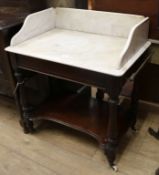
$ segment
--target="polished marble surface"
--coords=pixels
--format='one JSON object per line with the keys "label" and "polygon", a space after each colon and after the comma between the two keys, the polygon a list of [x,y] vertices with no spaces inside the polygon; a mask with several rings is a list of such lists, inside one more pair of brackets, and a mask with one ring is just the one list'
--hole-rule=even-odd
{"label": "polished marble surface", "polygon": [[[148,19],[142,16],[134,15],[103,12],[74,9],[64,8],[52,8],[30,15],[27,17],[21,30],[12,38],[10,47],[6,48],[6,50],[11,52],[56,62],[84,69],[119,76],[125,73],[150,45],[148,38]],[[124,19],[129,22],[124,23]]]}

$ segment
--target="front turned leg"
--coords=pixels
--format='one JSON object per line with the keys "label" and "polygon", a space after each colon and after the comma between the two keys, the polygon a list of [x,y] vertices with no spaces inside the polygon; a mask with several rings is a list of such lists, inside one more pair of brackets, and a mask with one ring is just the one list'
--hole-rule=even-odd
{"label": "front turned leg", "polygon": [[32,110],[28,108],[22,108],[22,115],[23,115],[21,119],[20,120],[20,124],[23,128],[23,130],[25,134],[32,133],[35,131],[34,127],[33,122],[30,118],[32,115]]}
{"label": "front turned leg", "polygon": [[26,91],[25,87],[24,83],[25,85],[25,79],[21,71],[19,69],[15,71],[15,75],[17,82],[17,86],[15,94],[17,103],[20,109],[21,115],[20,123],[23,128],[25,134],[26,133],[32,133],[34,131],[33,122],[31,120],[32,113],[32,109],[29,105],[27,101]]}
{"label": "front turned leg", "polygon": [[107,157],[109,163],[111,167],[112,167],[114,171],[117,171],[117,167],[114,162],[115,162],[116,156],[116,152],[118,144],[118,130],[117,121],[118,105],[118,100],[119,102],[118,98],[113,98],[115,99],[110,99],[109,102],[109,117],[107,133],[107,137],[104,150]]}

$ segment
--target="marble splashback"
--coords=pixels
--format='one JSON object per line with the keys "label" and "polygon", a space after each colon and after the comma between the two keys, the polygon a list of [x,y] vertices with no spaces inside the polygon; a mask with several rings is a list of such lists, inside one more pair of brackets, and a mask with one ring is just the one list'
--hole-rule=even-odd
{"label": "marble splashback", "polygon": [[75,0],[48,0],[48,4],[51,6],[56,7],[75,7]]}

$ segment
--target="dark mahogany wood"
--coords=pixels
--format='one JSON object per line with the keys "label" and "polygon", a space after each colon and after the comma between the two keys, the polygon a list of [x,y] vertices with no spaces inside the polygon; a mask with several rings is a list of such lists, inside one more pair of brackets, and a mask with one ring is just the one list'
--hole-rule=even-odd
{"label": "dark mahogany wood", "polygon": [[17,82],[17,98],[19,97],[18,107],[20,105],[22,106],[21,110],[22,116],[21,114],[22,119],[20,120],[20,124],[21,124],[24,130],[24,133],[32,133],[34,131],[33,127],[33,123],[30,119],[32,115],[32,108],[29,104],[27,98],[27,96],[25,88],[26,88],[25,85],[25,78],[23,76],[22,72],[21,72],[17,70],[15,71],[15,75]]}
{"label": "dark mahogany wood", "polygon": [[[16,97],[22,113],[21,118],[21,123],[26,133],[30,133],[34,130],[32,121],[41,119],[53,121],[70,127],[79,130],[92,136],[98,140],[100,145],[103,145],[105,153],[111,166],[114,167],[114,162],[115,160],[117,147],[120,139],[123,134],[127,129],[136,119],[133,122],[133,113],[127,117],[120,117],[119,102],[119,95],[121,95],[126,88],[132,89],[133,86],[129,86],[125,85],[125,83],[132,80],[134,81],[139,73],[139,71],[144,61],[146,65],[147,56],[150,54],[147,50],[135,63],[125,74],[119,77],[109,75],[84,69],[62,64],[39,59],[14,54],[10,54],[13,69],[14,69],[17,81],[19,86]],[[77,82],[86,86],[93,86],[98,87],[98,95],[96,100],[91,99],[90,96],[80,96],[78,93],[82,91],[77,91],[77,94],[66,97],[61,97],[59,94],[58,98],[52,96],[52,102],[43,105],[33,113],[31,111],[32,109],[28,102],[26,93],[26,89],[24,85],[29,78],[25,73],[25,71],[33,72],[46,75],[48,76],[70,81]],[[109,101],[106,103],[102,101],[102,96],[103,92],[107,92],[109,96]],[[134,106],[137,101],[135,97],[135,89],[132,95],[130,94],[132,97],[132,104],[130,109],[135,109]],[[126,127],[123,126],[124,122]]]}
{"label": "dark mahogany wood", "polygon": [[47,0],[0,0],[0,3],[1,11],[8,13],[12,13],[13,14],[18,12],[22,13],[20,12],[26,12],[28,13],[41,10],[47,7]]}
{"label": "dark mahogany wood", "polygon": [[[101,146],[105,144],[106,142],[106,137],[108,122],[108,109],[109,105],[108,103],[103,101],[99,101],[90,97],[90,94],[86,93],[80,93],[75,94],[65,94],[61,96],[61,95],[58,96],[53,98],[53,101],[50,101],[40,108],[37,109],[32,120],[48,120],[56,122],[63,125],[68,126],[75,129],[88,134],[95,138],[101,145]],[[122,125],[119,125],[119,121],[118,124],[119,131],[118,134],[119,139],[120,137],[128,127],[125,119],[127,115],[123,115],[126,110],[124,105],[123,108],[118,106],[118,114]]]}
{"label": "dark mahogany wood", "polygon": [[14,83],[14,79],[12,75],[12,72],[8,58],[5,51],[4,50],[5,47],[9,45],[10,40],[13,35],[19,30],[24,19],[29,13],[46,8],[46,1],[44,0],[0,0],[0,94],[3,94],[9,96],[13,96]]}
{"label": "dark mahogany wood", "polygon": [[85,9],[87,9],[87,1],[85,0],[75,0],[75,2],[76,8]]}
{"label": "dark mahogany wood", "polygon": [[159,39],[159,0],[119,0],[88,0],[88,4],[89,9],[99,10],[104,11],[108,11],[125,13],[138,14],[151,17],[150,18],[150,38],[157,39]]}
{"label": "dark mahogany wood", "polygon": [[89,86],[93,86],[98,87],[103,90],[108,92],[108,94],[113,96],[117,94],[118,95],[121,91],[128,78],[133,74],[136,69],[140,67],[144,60],[148,57],[149,53],[150,52],[145,52],[142,57],[135,62],[135,63],[123,76],[119,77],[109,75],[87,70],[85,69],[78,68],[71,66],[69,66],[62,64],[49,61],[28,57],[20,55],[12,56],[14,61],[14,64],[19,68],[47,75],[67,80],[84,84]]}
{"label": "dark mahogany wood", "polygon": [[14,35],[13,34],[17,32],[21,25],[24,18],[26,14],[25,13],[20,16],[13,15],[9,14],[5,14],[5,15],[0,13],[0,94],[8,95],[9,96],[13,96],[14,82],[13,76],[12,75],[12,71],[10,67],[10,64],[6,53],[4,50],[4,48],[8,45],[9,45],[10,38]]}

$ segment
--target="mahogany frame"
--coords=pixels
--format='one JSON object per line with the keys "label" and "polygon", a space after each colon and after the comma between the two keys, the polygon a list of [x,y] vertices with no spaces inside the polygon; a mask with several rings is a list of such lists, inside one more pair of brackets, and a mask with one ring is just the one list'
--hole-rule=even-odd
{"label": "mahogany frame", "polygon": [[[116,171],[116,167],[114,162],[116,157],[116,151],[120,141],[121,137],[126,131],[130,126],[134,128],[136,120],[136,116],[137,106],[138,99],[136,93],[136,81],[140,71],[143,67],[143,62],[145,65],[149,57],[149,51],[146,51],[135,63],[123,76],[118,77],[101,73],[83,69],[62,64],[39,59],[24,56],[11,53],[9,55],[15,75],[17,82],[16,96],[16,100],[19,105],[21,113],[21,120],[20,122],[23,128],[25,133],[32,133],[34,130],[34,121],[39,120],[48,120],[68,126],[72,128],[80,131],[92,136],[97,140],[102,147],[108,159],[110,166]],[[108,106],[101,109],[108,112],[103,112],[101,119],[99,119],[99,115],[97,113],[96,119],[95,126],[88,127],[85,123],[90,121],[91,124],[92,118],[87,121],[87,119],[82,124],[80,118],[78,123],[76,117],[73,117],[73,120],[68,120],[68,115],[61,113],[62,109],[66,109],[66,107],[62,105],[64,108],[60,107],[60,111],[57,116],[57,111],[54,112],[54,110],[50,111],[50,109],[47,105],[43,105],[38,109],[33,112],[32,107],[27,100],[26,89],[24,85],[26,81],[29,77],[23,72],[27,71],[42,74],[49,76],[67,80],[80,83],[87,86],[93,86],[98,88],[97,97],[95,101],[96,106]],[[131,94],[131,103],[129,117],[126,119],[124,116],[124,127],[120,133],[119,129],[120,128],[119,113],[119,97],[121,94],[125,85],[129,79],[134,87]],[[107,104],[103,100],[103,95],[106,91],[109,95],[109,100]],[[72,113],[70,107],[67,112],[71,116],[76,114]],[[103,120],[105,123],[100,124],[99,120]],[[101,131],[98,130],[92,129],[97,127]],[[89,113],[86,111],[86,115]],[[88,110],[93,110],[89,108]],[[82,112],[81,118],[83,114]]]}

